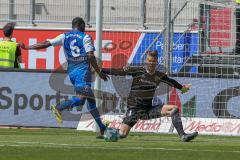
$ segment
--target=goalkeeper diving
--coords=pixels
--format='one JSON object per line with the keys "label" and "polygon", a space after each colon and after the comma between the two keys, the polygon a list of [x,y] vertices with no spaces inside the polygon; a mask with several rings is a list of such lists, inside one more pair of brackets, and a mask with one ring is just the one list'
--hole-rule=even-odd
{"label": "goalkeeper diving", "polygon": [[188,142],[192,140],[198,136],[198,131],[190,134],[185,133],[183,127],[178,107],[175,105],[161,104],[157,106],[152,106],[152,101],[156,90],[160,83],[165,83],[178,89],[183,93],[187,93],[191,86],[190,84],[182,85],[175,80],[170,78],[164,73],[156,70],[158,59],[158,51],[147,51],[146,65],[142,66],[130,66],[117,69],[103,68],[102,71],[105,74],[113,75],[118,76],[124,76],[129,75],[133,77],[133,81],[131,87],[130,93],[127,99],[127,107],[128,109],[123,119],[119,133],[120,138],[126,138],[130,131],[132,127],[136,124],[139,119],[144,120],[154,119],[163,116],[171,116],[173,126],[175,127],[180,138],[184,142]]}

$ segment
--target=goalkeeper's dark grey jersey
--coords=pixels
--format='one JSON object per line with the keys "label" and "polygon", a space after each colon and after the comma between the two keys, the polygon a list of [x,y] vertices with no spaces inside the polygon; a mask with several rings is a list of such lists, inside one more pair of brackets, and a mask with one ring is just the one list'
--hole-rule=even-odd
{"label": "goalkeeper's dark grey jersey", "polygon": [[134,78],[132,83],[130,92],[128,97],[127,104],[129,108],[148,108],[152,106],[152,100],[157,87],[158,87],[161,82],[165,83],[178,89],[182,89],[182,85],[180,84],[175,80],[168,77],[165,73],[157,71],[153,74],[149,74],[146,69],[146,68],[142,66],[134,67],[130,66],[132,67],[124,67],[121,69],[103,69],[103,72],[107,74],[116,75],[122,75],[122,76],[126,75],[130,75]]}

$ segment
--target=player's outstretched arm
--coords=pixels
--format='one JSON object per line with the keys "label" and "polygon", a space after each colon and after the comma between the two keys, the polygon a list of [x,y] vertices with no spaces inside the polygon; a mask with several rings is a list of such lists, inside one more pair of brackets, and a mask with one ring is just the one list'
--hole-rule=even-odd
{"label": "player's outstretched arm", "polygon": [[27,46],[23,43],[20,44],[21,48],[26,50],[37,49],[44,49],[49,47],[50,45],[51,47],[51,43],[48,41],[43,41],[45,42],[41,42],[30,46]]}
{"label": "player's outstretched arm", "polygon": [[105,73],[101,72],[100,68],[97,63],[96,57],[94,56],[94,52],[93,51],[89,51],[88,54],[88,58],[92,67],[93,67],[95,71],[99,76],[99,77],[105,81],[107,81],[109,77]]}
{"label": "player's outstretched arm", "polygon": [[191,87],[191,84],[181,85],[180,83],[173,79],[169,78],[166,74],[162,73],[161,77],[160,75],[162,81],[167,84],[180,90],[181,90],[182,93],[184,93],[188,92]]}
{"label": "player's outstretched arm", "polygon": [[167,84],[180,90],[184,87],[183,86],[175,80],[168,77],[166,74],[162,73],[161,72],[160,78],[161,76],[161,81]]}
{"label": "player's outstretched arm", "polygon": [[127,75],[127,74],[123,68],[116,69],[112,68],[104,68],[103,67],[102,72],[109,75],[114,75],[123,76]]}

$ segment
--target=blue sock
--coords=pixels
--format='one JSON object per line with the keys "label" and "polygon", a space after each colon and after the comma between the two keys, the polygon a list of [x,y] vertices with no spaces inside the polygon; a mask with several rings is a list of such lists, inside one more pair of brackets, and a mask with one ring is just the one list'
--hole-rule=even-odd
{"label": "blue sock", "polygon": [[88,100],[88,106],[87,107],[89,111],[95,120],[98,125],[100,129],[101,130],[107,129],[106,128],[106,126],[102,123],[98,109],[96,107],[96,102],[89,102]]}
{"label": "blue sock", "polygon": [[66,100],[59,102],[61,103],[57,105],[56,108],[60,111],[62,111],[66,109],[82,105],[84,105],[85,101],[85,98],[72,97],[72,99],[70,100]]}

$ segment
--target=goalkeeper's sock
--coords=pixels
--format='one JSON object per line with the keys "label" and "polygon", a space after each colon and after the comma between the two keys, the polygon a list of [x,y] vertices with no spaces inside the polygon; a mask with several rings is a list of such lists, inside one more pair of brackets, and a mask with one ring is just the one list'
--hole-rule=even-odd
{"label": "goalkeeper's sock", "polygon": [[173,110],[171,114],[172,122],[173,125],[176,129],[180,137],[183,137],[181,136],[185,135],[185,133],[183,129],[182,121],[180,116],[178,108],[177,108],[173,109]]}
{"label": "goalkeeper's sock", "polygon": [[[107,127],[103,124],[101,119],[100,116],[98,109],[96,108],[96,104],[95,100],[90,100],[89,102],[88,100],[88,105],[87,107],[89,111],[95,120],[99,127],[101,131],[104,131],[106,128]],[[102,132],[101,134],[103,134]]]}
{"label": "goalkeeper's sock", "polygon": [[63,110],[78,106],[84,105],[85,101],[85,98],[74,97],[73,96],[71,100],[66,100],[59,102],[61,103],[56,106],[56,107],[59,111],[63,111]]}

